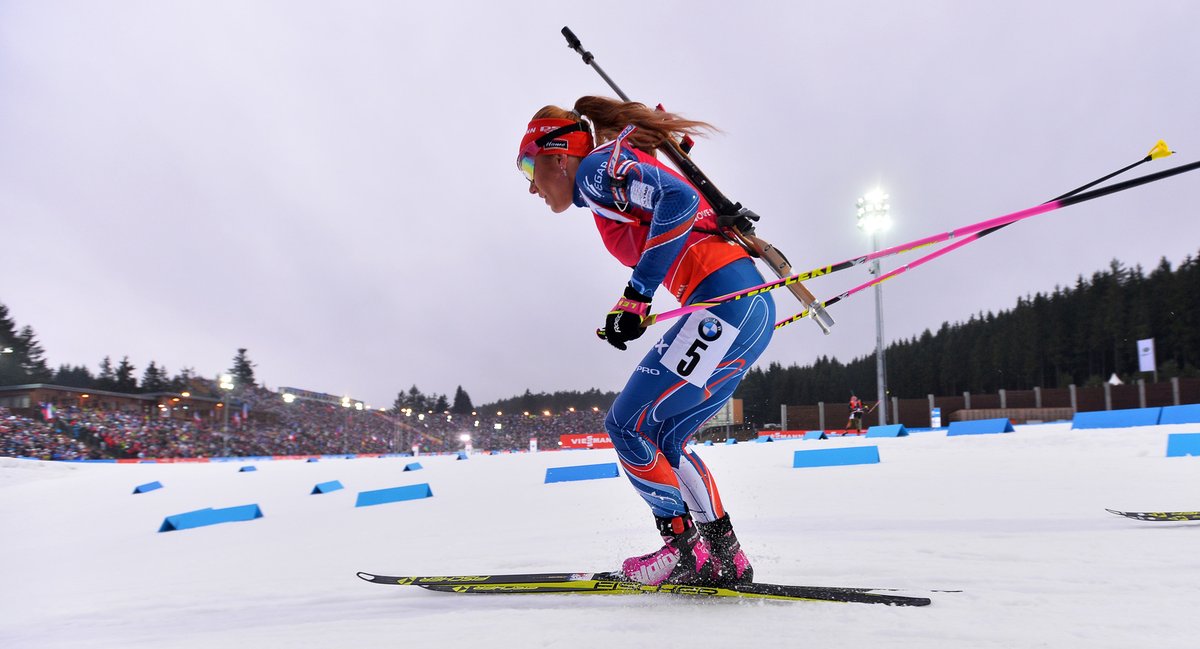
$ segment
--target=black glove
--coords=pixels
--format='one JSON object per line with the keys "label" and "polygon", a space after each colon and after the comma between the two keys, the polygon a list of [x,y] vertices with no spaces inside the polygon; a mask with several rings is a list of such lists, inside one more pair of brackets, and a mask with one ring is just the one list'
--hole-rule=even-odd
{"label": "black glove", "polygon": [[639,338],[646,331],[642,326],[642,319],[649,313],[651,298],[641,294],[631,286],[627,286],[623,296],[606,316],[604,329],[596,331],[600,337],[616,348],[622,350],[626,350],[626,342]]}
{"label": "black glove", "polygon": [[718,215],[717,219],[718,225],[721,229],[727,229],[731,227],[736,227],[742,234],[749,235],[754,233],[755,223],[760,220],[760,216],[748,209],[738,204],[736,213]]}

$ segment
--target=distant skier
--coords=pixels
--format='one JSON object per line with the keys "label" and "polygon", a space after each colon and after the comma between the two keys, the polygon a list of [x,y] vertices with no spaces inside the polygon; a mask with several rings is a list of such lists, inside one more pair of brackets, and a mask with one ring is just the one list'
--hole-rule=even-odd
{"label": "distant skier", "polygon": [[854,428],[858,433],[862,433],[862,424],[864,415],[866,411],[864,404],[853,392],[849,402],[849,417],[846,428],[849,429]]}
{"label": "distant skier", "polygon": [[[570,110],[549,105],[536,112],[522,139],[517,164],[529,183],[529,192],[542,198],[555,214],[574,206],[590,208],[607,251],[632,270],[628,285],[605,318],[602,338],[621,351],[645,332],[641,324],[659,283],[684,305],[744,289],[764,282],[748,253],[719,234],[714,211],[694,186],[654,158],[656,148],[669,139],[696,134],[712,126],[644,106],[600,97],[581,97]],[[622,568],[626,578],[644,583],[750,583],[754,575],[722,504],[713,476],[697,455],[685,447],[700,425],[721,408],[771,339],[776,312],[771,296],[763,294],[691,313],[673,324],[641,359],[604,421],[626,475],[651,509],[664,545],[653,553],[625,559]],[[544,299],[534,286],[532,298]]]}

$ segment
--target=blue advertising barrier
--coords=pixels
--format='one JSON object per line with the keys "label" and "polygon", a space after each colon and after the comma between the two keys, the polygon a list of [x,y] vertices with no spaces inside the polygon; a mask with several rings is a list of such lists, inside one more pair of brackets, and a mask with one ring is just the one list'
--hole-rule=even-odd
{"label": "blue advertising barrier", "polygon": [[364,507],[394,502],[427,498],[434,496],[427,482],[414,485],[359,492],[357,496],[355,507]]}
{"label": "blue advertising barrier", "polygon": [[469,455],[465,452],[461,451],[457,453],[457,460],[467,460],[469,459]]}
{"label": "blue advertising barrier", "polygon": [[1015,432],[1011,422],[1008,418],[951,422],[946,436],[1006,433]]}
{"label": "blue advertising barrier", "polygon": [[803,437],[804,440],[813,440],[811,439],[822,440],[827,439],[827,435],[826,435],[824,430],[809,430],[811,431],[806,431]]}
{"label": "blue advertising barrier", "polygon": [[310,494],[320,494],[329,493],[334,491],[344,489],[343,485],[337,480],[316,484]]}
{"label": "blue advertising barrier", "polygon": [[764,436],[760,436],[756,439],[756,443],[765,443],[774,442],[774,440],[769,434]]}
{"label": "blue advertising barrier", "polygon": [[151,491],[162,488],[163,486],[159,481],[156,481],[140,485],[134,488],[133,494],[145,493]]}
{"label": "blue advertising barrier", "polygon": [[1168,441],[1166,457],[1200,456],[1200,433],[1189,433],[1185,434],[1172,434],[1168,435]]}
{"label": "blue advertising barrier", "polygon": [[711,440],[707,440],[704,442],[704,446],[713,446],[713,441]]}
{"label": "blue advertising barrier", "polygon": [[619,471],[616,463],[604,463],[598,464],[548,468],[545,475],[544,483],[613,478],[619,477]]}
{"label": "blue advertising barrier", "polygon": [[867,438],[892,437],[899,437],[908,436],[908,433],[904,426],[899,423],[894,425],[881,425],[871,426],[865,436]]}
{"label": "blue advertising barrier", "polygon": [[418,462],[413,462],[406,465],[403,470],[406,471],[415,471],[420,470],[424,467]]}
{"label": "blue advertising barrier", "polygon": [[1105,411],[1079,412],[1075,414],[1072,423],[1072,429],[1116,428],[1158,425],[1162,409],[1160,406],[1153,408],[1145,408]]}
{"label": "blue advertising barrier", "polygon": [[1191,404],[1185,405],[1163,407],[1158,424],[1165,424],[1200,423],[1200,404]]}
{"label": "blue advertising barrier", "polygon": [[173,531],[222,523],[252,520],[263,517],[263,513],[257,504],[251,504],[220,509],[207,508],[166,517],[160,527],[159,532]]}
{"label": "blue advertising barrier", "polygon": [[837,466],[879,463],[878,447],[873,446],[830,449],[808,450],[795,451],[794,455],[793,468],[802,468],[826,466]]}
{"label": "blue advertising barrier", "polygon": [[734,445],[738,443],[737,439],[735,438],[729,438],[725,440],[725,445]]}
{"label": "blue advertising barrier", "polygon": [[257,470],[255,466],[251,465],[247,465],[249,466],[243,466],[239,468],[239,472],[253,472]]}
{"label": "blue advertising barrier", "polygon": [[309,457],[311,458],[307,458],[306,462],[310,463],[314,463],[319,461],[319,458],[313,457]]}

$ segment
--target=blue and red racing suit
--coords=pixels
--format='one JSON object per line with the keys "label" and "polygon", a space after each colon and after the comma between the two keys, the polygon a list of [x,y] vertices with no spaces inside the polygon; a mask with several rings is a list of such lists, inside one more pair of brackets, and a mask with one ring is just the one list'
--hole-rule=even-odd
{"label": "blue and red racing suit", "polygon": [[[700,458],[685,446],[698,428],[722,407],[771,339],[775,317],[774,302],[768,293],[690,313],[675,323],[644,356],[605,418],[605,426],[629,479],[657,517],[674,517],[689,511],[698,522],[712,522],[725,514],[714,480]],[[641,294],[651,296],[661,282],[683,305],[702,301],[760,284],[764,281],[746,251],[718,234],[714,211],[691,184],[648,154],[626,146],[618,139],[594,150],[583,158],[575,178],[575,205],[591,208],[605,246],[619,261],[633,269],[630,284]]]}

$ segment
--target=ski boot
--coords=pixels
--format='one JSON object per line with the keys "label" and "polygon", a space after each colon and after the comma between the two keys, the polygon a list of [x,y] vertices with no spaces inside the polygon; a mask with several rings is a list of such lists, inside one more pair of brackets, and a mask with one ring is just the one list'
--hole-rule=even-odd
{"label": "ski boot", "polygon": [[649,585],[678,584],[710,585],[715,583],[720,575],[720,567],[689,514],[673,517],[655,517],[658,530],[665,544],[657,551],[644,555],[627,559],[623,562],[622,573],[627,580]]}
{"label": "ski boot", "polygon": [[699,531],[706,540],[720,567],[719,583],[723,585],[751,583],[753,579],[753,569],[748,559],[743,551],[731,525],[729,515],[725,514],[720,518],[709,523],[698,523]]}

